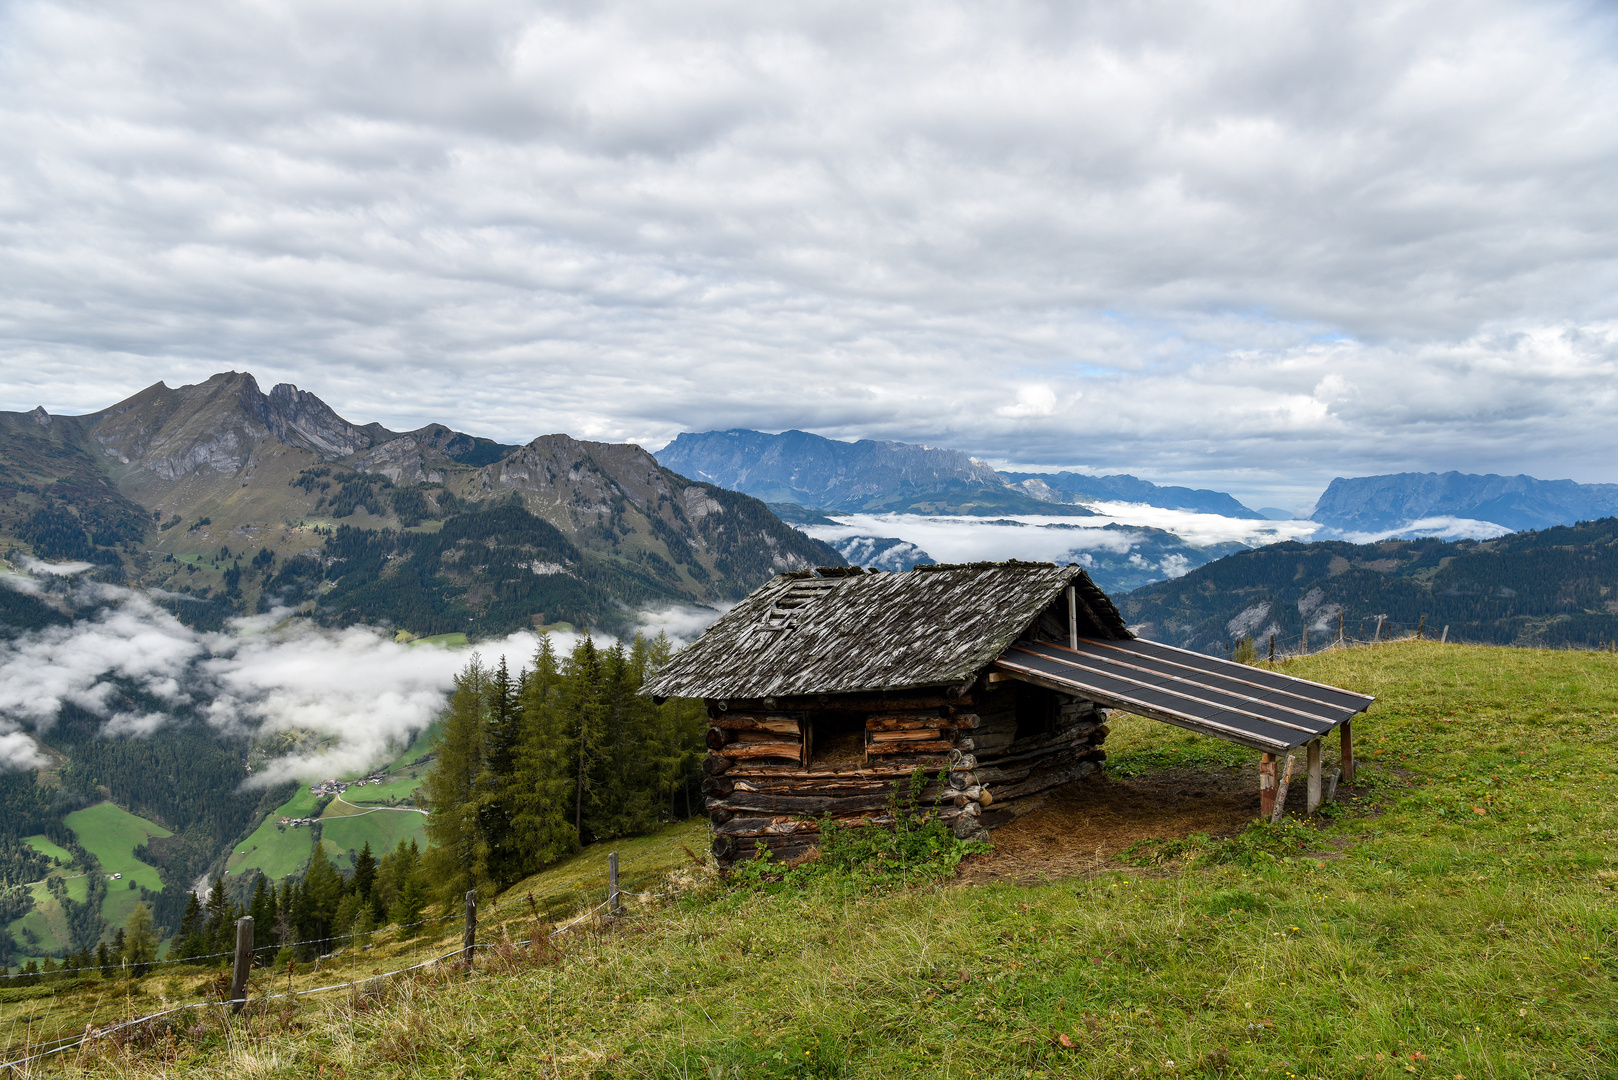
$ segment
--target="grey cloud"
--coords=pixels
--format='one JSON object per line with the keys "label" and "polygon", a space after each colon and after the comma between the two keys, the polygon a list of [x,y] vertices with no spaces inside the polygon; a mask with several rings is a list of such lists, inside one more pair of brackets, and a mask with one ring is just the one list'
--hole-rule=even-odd
{"label": "grey cloud", "polygon": [[739,425],[925,441],[1026,463],[1092,464],[1307,500],[1336,472],[1461,467],[1616,480],[1611,415],[1618,105],[1611,19],[1589,6],[1470,3],[1299,5],[952,3],[818,6],[462,3],[387,9],[340,4],[102,8],[24,1],[0,13],[0,357],[0,399],[13,408],[93,409],[159,378],[188,382],[227,365],[313,388],[349,418],[408,427],[433,419],[509,440],[554,430],[659,445],[680,430]]}

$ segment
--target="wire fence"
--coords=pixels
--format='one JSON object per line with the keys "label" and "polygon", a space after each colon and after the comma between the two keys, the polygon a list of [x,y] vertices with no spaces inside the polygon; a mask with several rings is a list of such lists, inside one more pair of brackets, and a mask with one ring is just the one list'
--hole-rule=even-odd
{"label": "wire fence", "polygon": [[[100,1029],[88,1024],[84,1032],[26,1046],[27,1055],[0,1063],[0,1076],[23,1075],[23,1067],[145,1024],[183,1013],[204,1009],[236,1010],[249,1005],[381,984],[385,981],[456,958],[471,964],[471,954],[479,949],[531,946],[541,941],[551,941],[590,921],[603,911],[621,904],[625,896],[637,896],[649,899],[667,898],[668,892],[636,893],[622,888],[623,869],[644,864],[651,857],[678,847],[688,850],[682,841],[672,840],[643,851],[619,867],[620,887],[614,892],[608,884],[609,872],[586,874],[560,883],[541,898],[525,897],[535,907],[542,902],[578,894],[566,886],[599,881],[609,889],[606,899],[571,918],[542,936],[495,942],[476,942],[395,970],[316,987],[221,1000],[188,1004],[121,1021]],[[451,915],[410,924],[400,930],[465,918],[460,915]],[[332,938],[273,946],[279,948],[299,944],[317,944]],[[490,924],[504,930],[510,920]],[[187,963],[201,958],[158,962]],[[234,954],[210,954],[209,958]],[[364,936],[352,933],[344,938]],[[489,910],[498,910],[492,902]],[[102,970],[97,968],[71,970]]]}

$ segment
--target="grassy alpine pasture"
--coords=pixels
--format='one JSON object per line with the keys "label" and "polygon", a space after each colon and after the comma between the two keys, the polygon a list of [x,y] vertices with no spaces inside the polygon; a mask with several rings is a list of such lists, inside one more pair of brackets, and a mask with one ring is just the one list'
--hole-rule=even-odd
{"label": "grassy alpine pasture", "polygon": [[[105,1049],[68,1067],[87,1075],[461,1077],[1150,1077],[1607,1077],[1618,1075],[1618,856],[1613,844],[1618,776],[1618,657],[1606,654],[1498,649],[1409,642],[1294,660],[1287,672],[1376,694],[1380,701],[1357,724],[1364,769],[1360,798],[1311,819],[1253,825],[1226,840],[1178,837],[1140,844],[1096,873],[1028,885],[872,887],[867,878],[743,884],[702,879],[606,928],[565,936],[556,950],[488,956],[479,975],[398,980],[373,996],[312,998],[299,1009]],[[1119,717],[1109,747],[1115,771],[1224,766],[1229,749],[1141,719]],[[525,882],[498,899],[497,912],[522,913]]]}

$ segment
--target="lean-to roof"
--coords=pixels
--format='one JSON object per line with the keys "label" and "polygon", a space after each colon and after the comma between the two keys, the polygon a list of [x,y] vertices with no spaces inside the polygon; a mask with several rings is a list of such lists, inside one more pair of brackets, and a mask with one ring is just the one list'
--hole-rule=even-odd
{"label": "lean-to roof", "polygon": [[1066,636],[1066,587],[1073,584],[1079,597],[1079,633],[1086,637],[1123,640],[1132,637],[1117,609],[1080,566],[1013,562],[919,567],[904,573],[867,573],[845,569],[777,576],[713,624],[703,636],[675,656],[643,689],[659,697],[747,698],[879,691],[964,683],[994,661],[1032,622],[1055,605],[1059,610],[1062,636]]}

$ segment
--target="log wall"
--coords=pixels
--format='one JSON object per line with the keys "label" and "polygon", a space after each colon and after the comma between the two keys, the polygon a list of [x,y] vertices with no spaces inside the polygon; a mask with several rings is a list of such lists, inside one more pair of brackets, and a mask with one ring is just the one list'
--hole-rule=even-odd
{"label": "log wall", "polygon": [[[1042,805],[1054,788],[1096,772],[1104,758],[1105,712],[1093,703],[1016,682],[987,683],[986,679],[966,687],[938,687],[885,695],[836,695],[739,701],[708,700],[710,723],[703,789],[714,834],[714,854],[723,867],[753,856],[762,845],[779,861],[801,856],[816,846],[822,815],[850,824],[891,825],[894,790],[908,794],[911,773],[920,768],[929,776],[919,806],[934,809],[961,838],[975,838]],[[816,758],[816,732],[860,730],[864,736],[864,758],[828,761]]]}

